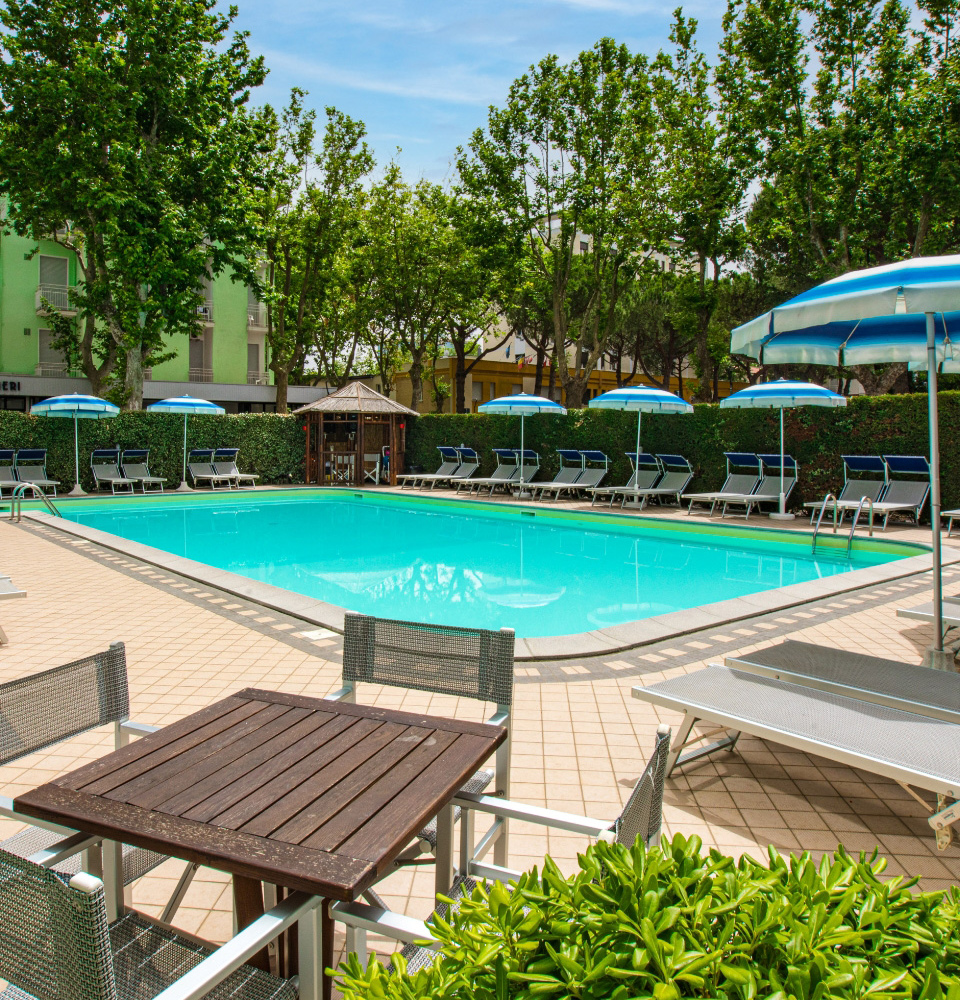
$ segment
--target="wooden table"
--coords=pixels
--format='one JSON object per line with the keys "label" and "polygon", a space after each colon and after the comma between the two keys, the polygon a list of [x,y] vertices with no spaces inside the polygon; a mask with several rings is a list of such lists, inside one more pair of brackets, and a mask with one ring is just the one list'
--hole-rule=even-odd
{"label": "wooden table", "polygon": [[[502,727],[247,688],[83,767],[16,798],[16,811],[106,838],[108,842],[132,844],[233,874],[240,927],[256,916],[261,881],[338,900],[353,900],[383,875],[429,819],[438,815],[437,886],[445,892],[452,877],[452,796],[507,737]],[[333,954],[329,917],[322,938],[325,964]]]}

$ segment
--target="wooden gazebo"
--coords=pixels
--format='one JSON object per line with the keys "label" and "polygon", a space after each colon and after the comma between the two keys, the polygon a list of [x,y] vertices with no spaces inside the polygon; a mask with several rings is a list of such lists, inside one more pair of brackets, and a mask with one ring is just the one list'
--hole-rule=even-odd
{"label": "wooden gazebo", "polygon": [[293,412],[303,417],[306,433],[306,482],[324,485],[359,486],[384,482],[396,485],[398,473],[403,471],[406,423],[416,412],[388,398],[359,382],[354,382]]}

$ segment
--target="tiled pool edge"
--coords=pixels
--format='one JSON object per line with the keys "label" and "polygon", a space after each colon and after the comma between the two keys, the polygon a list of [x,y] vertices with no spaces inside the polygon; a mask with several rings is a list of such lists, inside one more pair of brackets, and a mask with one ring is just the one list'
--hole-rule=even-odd
{"label": "tiled pool edge", "polygon": [[[930,554],[923,554],[818,580],[806,582],[598,630],[564,636],[516,639],[516,660],[521,661],[565,660],[598,655],[610,655],[656,642],[790,608],[930,570]],[[316,626],[342,632],[345,609],[135,542],[43,512],[25,510],[24,517],[54,529],[226,593],[232,594]],[[943,548],[943,565],[960,564],[960,549]]]}

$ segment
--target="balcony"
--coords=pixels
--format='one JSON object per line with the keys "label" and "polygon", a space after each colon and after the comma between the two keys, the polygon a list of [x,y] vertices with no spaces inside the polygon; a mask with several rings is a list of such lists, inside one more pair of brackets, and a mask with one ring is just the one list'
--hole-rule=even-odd
{"label": "balcony", "polygon": [[213,325],[213,304],[212,299],[206,299],[203,304],[197,307],[197,314],[200,322],[206,325]]}
{"label": "balcony", "polygon": [[51,312],[46,303],[65,316],[75,316],[77,311],[70,301],[70,286],[64,285],[46,285],[40,284],[37,289],[35,297],[35,309],[38,314],[45,315]]}
{"label": "balcony", "polygon": [[269,384],[269,372],[263,371],[256,371],[250,370],[247,374],[247,384],[265,386]]}
{"label": "balcony", "polygon": [[35,366],[34,373],[38,377],[82,377],[82,373],[77,370],[72,368],[65,362],[41,362]]}
{"label": "balcony", "polygon": [[188,381],[193,382],[209,383],[213,382],[213,370],[209,368],[199,367],[190,367],[188,370]]}
{"label": "balcony", "polygon": [[248,303],[247,318],[247,329],[266,330],[268,324],[267,317],[267,307],[265,303]]}

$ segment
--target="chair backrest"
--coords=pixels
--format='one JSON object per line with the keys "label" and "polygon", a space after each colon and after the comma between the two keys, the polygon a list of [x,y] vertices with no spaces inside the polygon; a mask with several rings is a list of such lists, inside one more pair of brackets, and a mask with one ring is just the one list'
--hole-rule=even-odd
{"label": "chair backrest", "polygon": [[[434,474],[435,476],[449,476],[456,472],[459,468],[460,464],[458,460],[443,461]],[[372,456],[364,455],[365,461],[371,461],[375,458],[379,459],[379,456]]]}
{"label": "chair backrest", "polygon": [[191,449],[188,455],[188,467],[193,475],[195,471],[205,476],[210,474],[213,470],[212,463],[213,453],[213,449]]}
{"label": "chair backrest", "polygon": [[148,463],[149,449],[127,449],[122,452],[121,459],[121,469],[124,475],[129,478],[150,478]]}
{"label": "chair backrest", "polygon": [[67,885],[62,877],[27,860],[0,849],[0,976],[25,994],[38,1000],[117,1000],[118,993],[115,981],[103,885],[99,880],[85,874],[74,876]]}
{"label": "chair backrest", "polygon": [[579,481],[583,471],[580,466],[562,466],[557,473],[552,481],[553,483],[562,484],[571,484]]}
{"label": "chair backrest", "polygon": [[17,479],[14,471],[15,451],[11,449],[0,449],[0,479],[0,483],[16,483]]}
{"label": "chair backrest", "polygon": [[91,469],[95,478],[120,478],[119,466],[120,454],[119,449],[97,449],[91,453]]}
{"label": "chair backrest", "polygon": [[447,626],[386,619],[349,612],[345,616],[343,654],[343,680],[348,683],[367,682],[493,702],[499,706],[510,707],[513,699],[514,632],[510,628],[496,631],[455,626]]}
{"label": "chair backrest", "polygon": [[895,480],[889,483],[887,488],[883,495],[883,503],[890,503],[917,508],[922,507],[926,500],[930,487],[928,482],[919,482]]}
{"label": "chair backrest", "polygon": [[662,472],[658,469],[647,469],[641,468],[635,477],[635,483],[630,484],[640,490],[653,488],[662,477]]}
{"label": "chair backrest", "polygon": [[852,501],[859,501],[863,496],[875,501],[879,500],[886,484],[883,480],[863,480],[848,479],[837,500]]}
{"label": "chair backrest", "polygon": [[238,470],[236,461],[239,449],[233,448],[227,448],[225,449],[216,449],[213,456],[213,463],[214,471],[220,475],[238,475]]}
{"label": "chair backrest", "polygon": [[752,474],[743,474],[733,473],[728,476],[720,492],[724,493],[741,494],[750,494],[754,492],[759,482],[759,477]]}
{"label": "chair backrest", "polygon": [[[781,480],[779,472],[776,474],[765,475],[757,487],[754,493],[760,496],[779,496]],[[785,469],[783,480],[784,494],[788,495],[792,489],[796,482],[795,476],[788,474]]]}
{"label": "chair backrest", "polygon": [[660,480],[656,483],[656,489],[668,492],[681,492],[686,489],[694,474],[689,471],[671,471],[668,469]]}
{"label": "chair backrest", "polygon": [[117,642],[105,651],[39,673],[0,684],[0,764],[4,764],[104,724],[125,719],[129,716],[129,700],[124,643]]}
{"label": "chair backrest", "polygon": [[617,842],[631,848],[639,836],[647,846],[655,846],[659,841],[662,822],[662,803],[667,761],[670,749],[671,731],[667,725],[661,725],[657,731],[654,750],[634,788],[614,828]]}
{"label": "chair backrest", "polygon": [[22,469],[29,474],[41,474],[45,479],[46,475],[46,449],[19,449],[16,454],[15,461],[15,466],[18,471]]}
{"label": "chair backrest", "polygon": [[579,487],[590,488],[598,486],[605,477],[607,473],[607,468],[588,468],[583,471],[580,476],[574,483]]}

